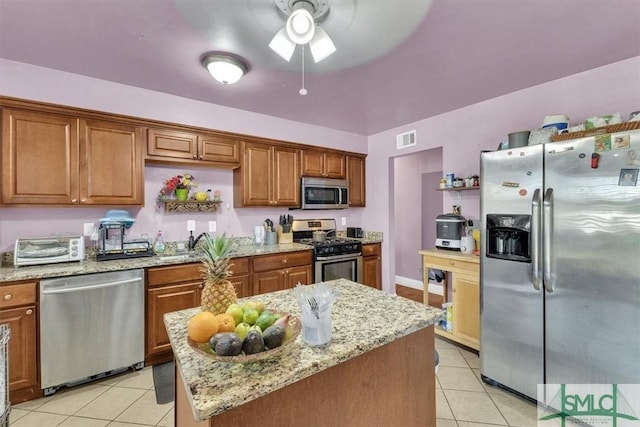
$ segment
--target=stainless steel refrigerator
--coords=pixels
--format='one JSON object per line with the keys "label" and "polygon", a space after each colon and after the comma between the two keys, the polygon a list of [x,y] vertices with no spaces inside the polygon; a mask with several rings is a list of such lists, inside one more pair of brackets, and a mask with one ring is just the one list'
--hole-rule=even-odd
{"label": "stainless steel refrigerator", "polygon": [[481,373],[485,381],[498,384],[535,399],[537,384],[640,383],[640,226],[640,132],[636,131],[481,153],[481,219],[484,230],[481,240]]}

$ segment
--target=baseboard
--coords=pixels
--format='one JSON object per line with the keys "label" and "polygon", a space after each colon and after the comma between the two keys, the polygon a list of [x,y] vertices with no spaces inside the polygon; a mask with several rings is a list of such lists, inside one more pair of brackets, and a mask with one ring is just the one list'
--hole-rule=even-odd
{"label": "baseboard", "polygon": [[[419,290],[423,290],[423,282],[418,280],[396,275],[395,278],[395,283],[404,286]],[[430,282],[428,288],[428,293],[443,296],[443,286],[435,283]]]}

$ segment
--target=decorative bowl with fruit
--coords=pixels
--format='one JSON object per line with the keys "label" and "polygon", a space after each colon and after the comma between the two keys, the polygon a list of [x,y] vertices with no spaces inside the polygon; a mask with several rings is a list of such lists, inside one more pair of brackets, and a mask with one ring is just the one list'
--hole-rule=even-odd
{"label": "decorative bowl with fruit", "polygon": [[242,305],[234,304],[230,305],[225,314],[215,315],[207,311],[199,312],[189,320],[187,337],[187,341],[190,347],[197,352],[213,360],[232,363],[248,363],[266,359],[278,354],[295,340],[301,331],[301,323],[299,319],[289,314],[278,311],[265,309],[260,303],[251,301]]}

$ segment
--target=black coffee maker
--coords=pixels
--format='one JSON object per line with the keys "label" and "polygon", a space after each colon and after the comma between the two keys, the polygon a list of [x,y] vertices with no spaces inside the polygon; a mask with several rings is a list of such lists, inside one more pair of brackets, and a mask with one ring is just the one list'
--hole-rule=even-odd
{"label": "black coffee maker", "polygon": [[489,214],[486,219],[486,256],[492,258],[496,258],[514,261],[525,262],[531,262],[530,249],[530,235],[531,215]]}

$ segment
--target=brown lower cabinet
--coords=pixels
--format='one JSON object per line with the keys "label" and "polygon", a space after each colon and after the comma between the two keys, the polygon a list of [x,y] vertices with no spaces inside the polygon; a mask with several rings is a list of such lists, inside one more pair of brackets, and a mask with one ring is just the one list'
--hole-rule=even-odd
{"label": "brown lower cabinet", "polygon": [[363,244],[363,284],[380,290],[382,286],[382,272],[381,249],[381,243],[374,243],[372,244]]}
{"label": "brown lower cabinet", "polygon": [[252,264],[253,264],[252,285],[253,295],[261,294],[295,287],[298,283],[305,284],[311,284],[313,280],[312,259],[312,250],[304,251],[264,255],[253,257]]}
{"label": "brown lower cabinet", "polygon": [[9,398],[11,403],[16,404],[42,396],[38,379],[37,338],[37,303],[36,298],[37,282],[26,282],[24,283],[9,283],[0,287],[0,324],[7,324],[10,329],[10,337],[8,345],[9,363]]}
{"label": "brown lower cabinet", "polygon": [[[151,268],[147,269],[146,327],[145,364],[150,365],[172,360],[173,356],[163,317],[165,313],[191,308],[199,307],[201,302],[201,294],[204,284],[201,270],[202,262]],[[247,297],[250,289],[249,278],[249,257],[231,259],[231,269],[233,274],[229,279],[236,287],[238,297]]]}

